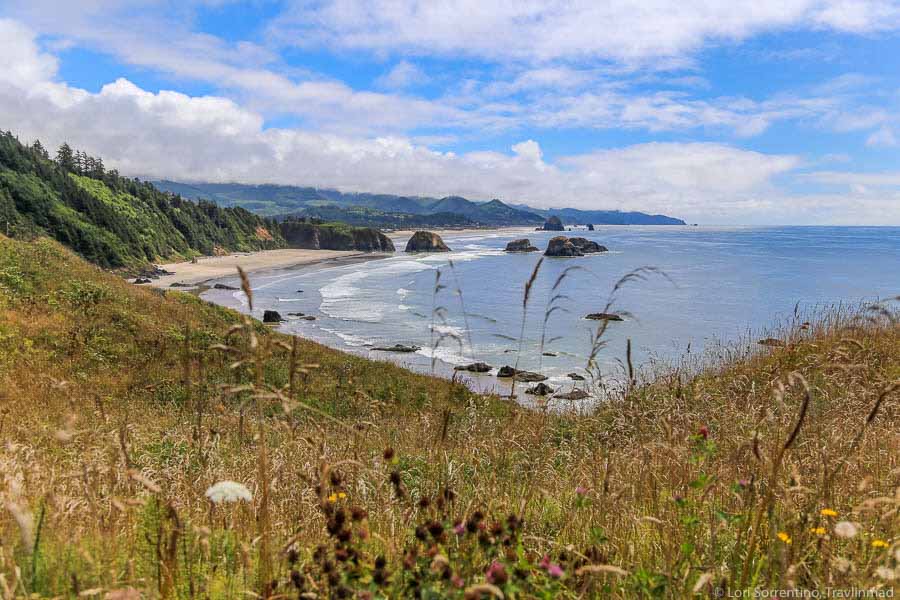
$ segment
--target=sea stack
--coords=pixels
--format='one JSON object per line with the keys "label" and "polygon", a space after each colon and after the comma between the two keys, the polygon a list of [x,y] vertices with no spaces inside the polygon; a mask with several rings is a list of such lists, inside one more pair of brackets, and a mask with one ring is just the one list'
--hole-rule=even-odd
{"label": "sea stack", "polygon": [[583,252],[576,247],[569,238],[562,236],[558,236],[551,239],[544,254],[551,257],[571,257],[584,256]]}
{"label": "sea stack", "polygon": [[609,250],[604,246],[600,245],[593,241],[580,237],[573,237],[568,240],[580,251],[585,254],[592,253],[605,252]]}
{"label": "sea stack", "polygon": [[507,245],[505,249],[506,252],[527,252],[538,251],[539,249],[531,244],[530,240],[526,238],[510,241]]}
{"label": "sea stack", "polygon": [[407,243],[405,251],[408,252],[449,252],[450,248],[446,246],[441,237],[433,232],[423,231],[416,231]]}
{"label": "sea stack", "polygon": [[549,217],[546,221],[543,226],[543,231],[565,231],[565,228],[559,217],[554,215]]}

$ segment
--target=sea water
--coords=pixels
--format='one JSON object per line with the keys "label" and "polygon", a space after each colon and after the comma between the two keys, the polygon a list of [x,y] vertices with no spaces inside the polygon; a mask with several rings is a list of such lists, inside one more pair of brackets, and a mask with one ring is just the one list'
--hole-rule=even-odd
{"label": "sea water", "polygon": [[[346,351],[395,362],[423,372],[452,373],[453,366],[480,361],[494,366],[513,365],[547,375],[552,388],[571,386],[568,373],[583,373],[593,352],[598,369],[609,377],[626,371],[626,349],[630,340],[632,365],[641,372],[684,363],[686,358],[709,359],[741,343],[749,348],[776,325],[835,306],[857,306],[900,296],[900,227],[784,227],[772,228],[649,226],[600,226],[594,231],[568,231],[562,235],[585,237],[607,247],[609,252],[573,258],[544,258],[532,287],[527,306],[523,306],[524,289],[543,253],[504,253],[507,241],[524,237],[543,250],[556,232],[512,231],[443,234],[451,253],[404,254],[405,239],[394,239],[399,251],[391,256],[363,260],[357,259],[252,274],[255,316],[261,317],[263,310],[274,309],[288,319],[280,328]],[[240,292],[209,290],[204,298],[247,311],[246,300]],[[598,351],[595,336],[600,323],[583,318],[598,311],[622,314],[624,321],[608,323]],[[494,377],[465,374],[477,389],[503,389]],[[398,344],[420,347],[414,354],[391,353],[373,349]],[[315,321],[287,317],[291,312],[314,316]],[[630,273],[636,273],[615,292],[613,287]]]}

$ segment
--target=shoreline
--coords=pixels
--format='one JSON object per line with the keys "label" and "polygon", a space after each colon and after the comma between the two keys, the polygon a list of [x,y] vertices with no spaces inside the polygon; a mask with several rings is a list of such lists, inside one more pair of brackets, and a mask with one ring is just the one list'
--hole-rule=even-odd
{"label": "shoreline", "polygon": [[[194,287],[214,280],[236,276],[238,265],[247,273],[319,264],[332,260],[364,256],[364,257],[381,258],[403,253],[406,240],[414,234],[415,230],[399,230],[385,233],[395,244],[398,248],[395,253],[366,252],[354,250],[344,251],[338,250],[282,249],[234,253],[222,256],[210,256],[198,257],[196,263],[189,261],[159,264],[159,268],[173,272],[173,275],[163,275],[147,284],[149,287],[168,288],[174,283],[182,284],[175,287]],[[510,227],[506,228],[474,229],[427,229],[443,236],[502,233],[515,234],[534,230],[526,227]]]}
{"label": "shoreline", "polygon": [[150,282],[150,287],[169,288],[174,283],[178,283],[185,287],[193,287],[213,280],[236,276],[238,266],[248,273],[322,263],[330,260],[362,256],[382,257],[390,254],[350,251],[296,249],[278,249],[198,258],[196,263],[188,261],[158,265],[160,268],[175,273],[171,275],[164,275]]}

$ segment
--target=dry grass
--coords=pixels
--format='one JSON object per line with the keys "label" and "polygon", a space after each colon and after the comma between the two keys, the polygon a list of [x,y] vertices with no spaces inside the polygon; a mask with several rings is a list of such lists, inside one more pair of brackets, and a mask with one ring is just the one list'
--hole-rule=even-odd
{"label": "dry grass", "polygon": [[[672,372],[649,384],[631,386],[589,415],[564,415],[525,410],[501,399],[475,396],[463,387],[283,336],[186,295],[135,288],[90,267],[52,242],[19,243],[0,238],[0,439],[0,497],[7,508],[0,517],[0,592],[6,597],[286,597],[677,597],[710,594],[714,588],[890,589],[900,575],[900,390],[900,330],[890,311],[839,315],[783,333],[787,344],[689,376]],[[247,485],[254,501],[214,505],[203,495],[210,485],[226,478]],[[837,522],[855,523],[854,537],[835,534]]]}

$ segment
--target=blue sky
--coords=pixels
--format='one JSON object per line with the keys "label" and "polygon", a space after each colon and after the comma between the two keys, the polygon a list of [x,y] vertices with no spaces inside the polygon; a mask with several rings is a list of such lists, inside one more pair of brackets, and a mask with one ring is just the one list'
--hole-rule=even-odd
{"label": "blue sky", "polygon": [[188,1],[92,0],[62,4],[48,0],[0,0],[0,49],[15,65],[0,77],[0,127],[54,145],[66,140],[97,154],[127,174],[175,179],[311,185],[352,190],[439,196],[453,194],[537,205],[661,212],[709,224],[900,224],[900,2],[884,0],[760,0],[750,3],[657,0],[588,2],[554,0],[517,2],[382,0]]}

